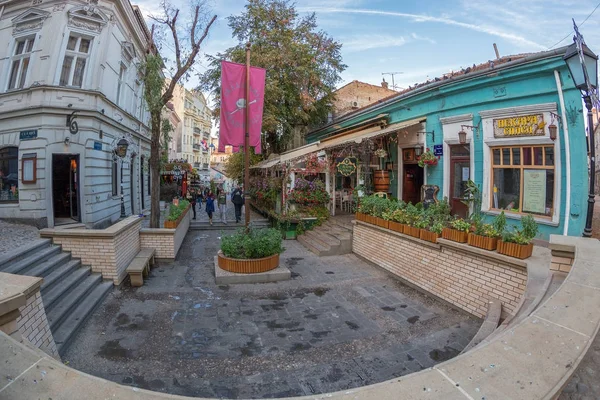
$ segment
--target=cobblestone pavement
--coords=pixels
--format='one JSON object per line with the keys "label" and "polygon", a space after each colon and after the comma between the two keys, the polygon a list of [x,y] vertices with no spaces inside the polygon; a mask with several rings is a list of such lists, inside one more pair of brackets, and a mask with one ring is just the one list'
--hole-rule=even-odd
{"label": "cobblestone pavement", "polygon": [[[201,205],[198,203],[196,208],[197,212],[197,221],[202,222],[208,222],[209,220],[208,215],[205,210],[206,203],[202,203]],[[235,223],[235,209],[233,204],[228,198],[226,210],[226,221],[229,223]],[[220,221],[220,216],[219,212],[218,207],[215,199],[215,212],[213,215],[213,222]],[[253,210],[251,212],[251,220],[265,219]],[[242,222],[244,219],[245,206],[242,209]]]}
{"label": "cobblestone pavement", "polygon": [[132,288],[126,285],[114,290],[84,325],[62,359],[74,368],[124,384],[177,394],[221,398],[266,398],[305,395],[341,390],[379,382],[420,370],[457,355],[476,333],[482,321],[446,306],[402,284],[382,270],[351,255],[318,258],[295,241],[286,241],[281,261],[292,270],[292,280],[283,282],[251,285],[215,285],[213,258],[219,246],[219,231],[192,231],[187,235],[177,260],[154,268],[142,288]]}
{"label": "cobblestone pavement", "polygon": [[31,241],[39,238],[38,229],[29,225],[11,223],[0,220],[0,254],[13,250],[26,244]]}

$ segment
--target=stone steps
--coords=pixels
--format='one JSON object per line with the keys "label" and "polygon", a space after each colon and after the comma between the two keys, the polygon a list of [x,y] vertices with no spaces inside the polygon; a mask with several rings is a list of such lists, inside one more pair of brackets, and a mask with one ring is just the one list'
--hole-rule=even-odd
{"label": "stone steps", "polygon": [[[227,225],[219,221],[213,221],[213,224],[211,225],[207,222],[200,222],[191,220],[189,229],[192,230],[236,230],[244,227],[244,222],[236,223],[233,221],[227,221]],[[250,226],[258,229],[272,227],[269,221],[265,219],[259,220],[251,220]]]}
{"label": "stone steps", "polygon": [[[80,325],[113,286],[112,281],[103,282],[101,274],[92,274],[90,267],[82,266],[81,260],[72,258],[70,252],[63,252],[60,246],[53,246],[50,239],[40,239],[17,249],[0,257],[0,271],[15,274],[40,277],[44,279],[40,289],[43,302],[48,321],[60,354],[65,351],[66,347]],[[60,344],[56,338],[57,333],[61,339]]]}
{"label": "stone steps", "polygon": [[352,252],[352,226],[348,218],[332,217],[321,225],[316,227],[312,230],[307,231],[303,234],[299,236],[297,240],[306,248],[319,256],[326,256],[347,254]]}

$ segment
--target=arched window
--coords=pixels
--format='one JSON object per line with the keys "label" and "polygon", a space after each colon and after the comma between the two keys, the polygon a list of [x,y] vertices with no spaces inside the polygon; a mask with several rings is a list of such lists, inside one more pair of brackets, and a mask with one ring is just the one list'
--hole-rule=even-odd
{"label": "arched window", "polygon": [[18,147],[5,147],[0,149],[0,202],[14,202],[18,201]]}

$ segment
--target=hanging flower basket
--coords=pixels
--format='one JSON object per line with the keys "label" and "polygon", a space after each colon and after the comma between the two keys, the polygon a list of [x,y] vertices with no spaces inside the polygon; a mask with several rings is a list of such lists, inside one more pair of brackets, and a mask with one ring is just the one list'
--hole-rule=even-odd
{"label": "hanging flower basket", "polygon": [[426,165],[430,166],[434,166],[438,164],[439,157],[435,156],[433,152],[428,148],[427,148],[425,152],[424,152],[419,156],[417,158],[418,164],[420,167],[424,167]]}
{"label": "hanging flower basket", "polygon": [[387,157],[388,154],[386,150],[382,148],[378,149],[373,153],[378,157],[381,158],[383,158]]}

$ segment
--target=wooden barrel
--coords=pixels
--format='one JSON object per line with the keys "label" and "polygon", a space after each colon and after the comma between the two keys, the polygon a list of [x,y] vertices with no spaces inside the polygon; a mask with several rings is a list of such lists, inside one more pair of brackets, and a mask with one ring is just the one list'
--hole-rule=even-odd
{"label": "wooden barrel", "polygon": [[390,185],[390,182],[389,171],[385,170],[376,170],[374,176],[374,187],[376,192],[382,192],[387,193]]}

